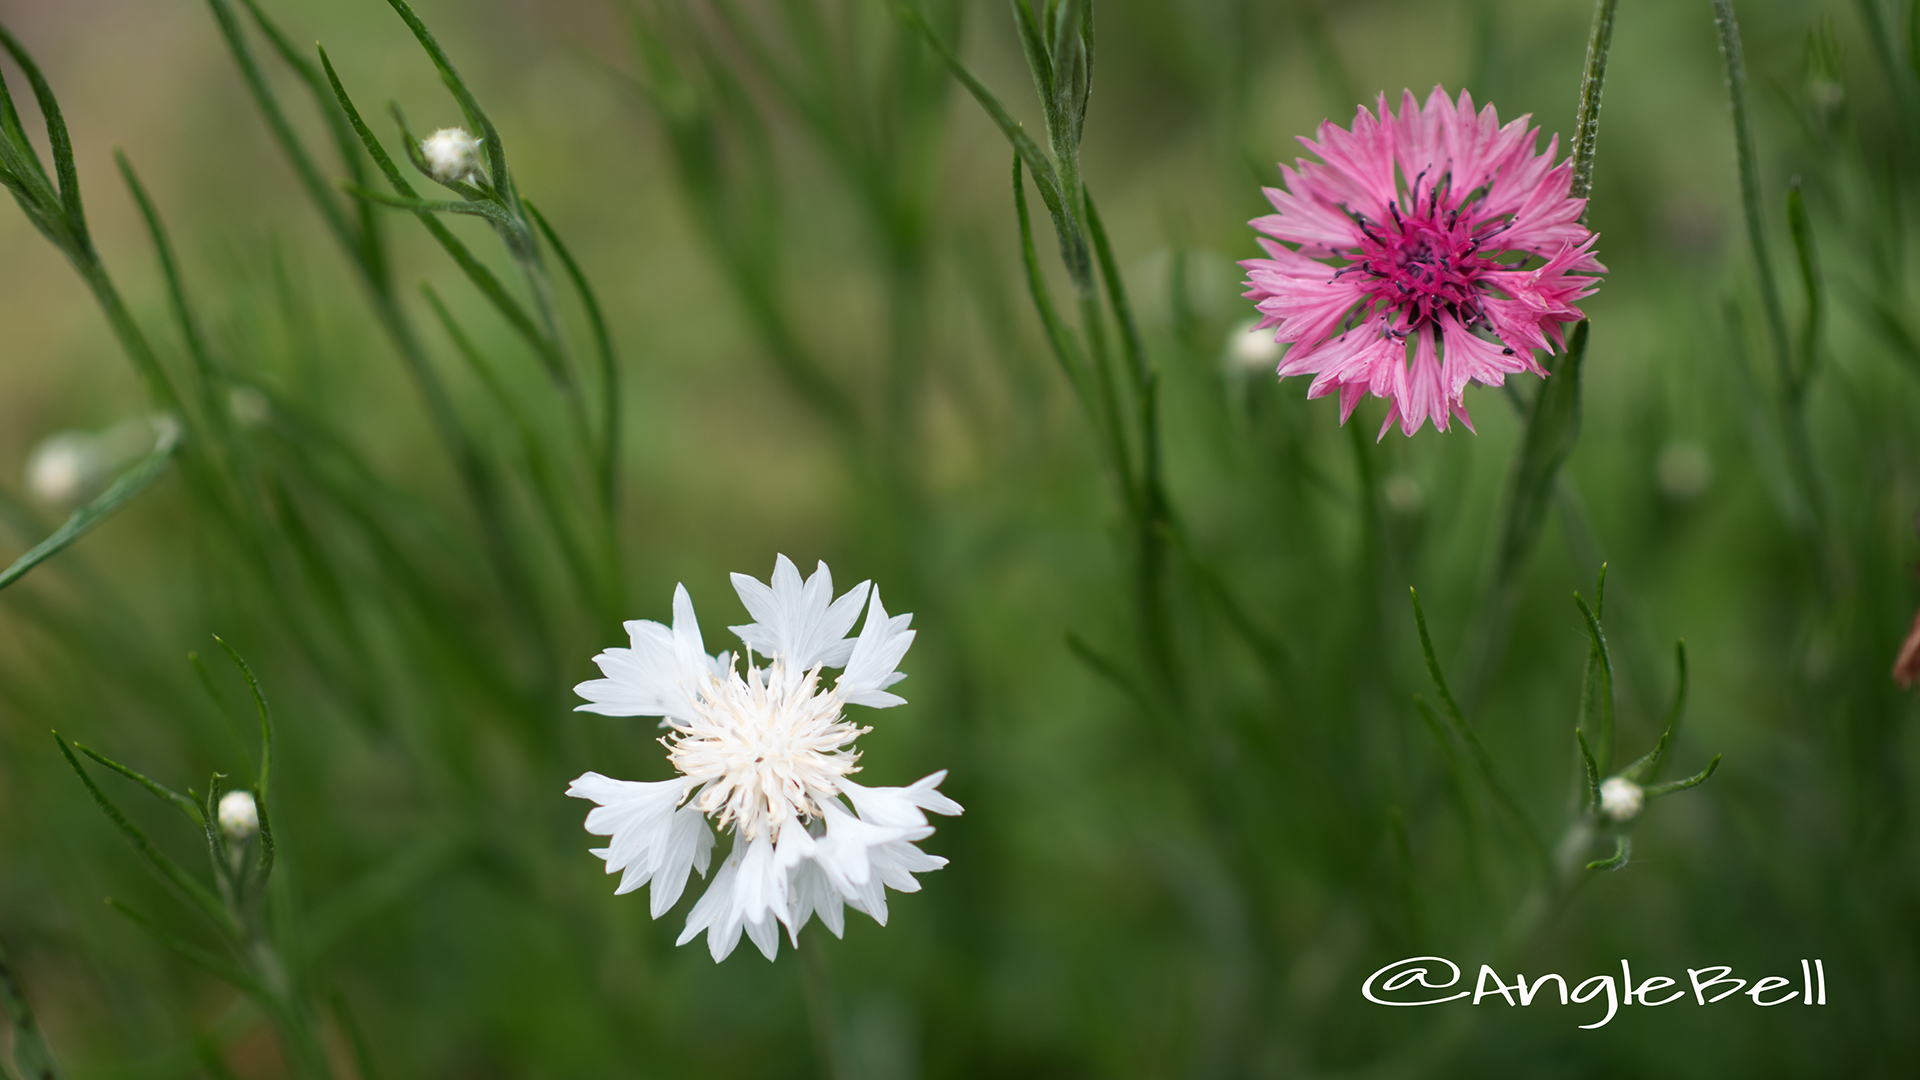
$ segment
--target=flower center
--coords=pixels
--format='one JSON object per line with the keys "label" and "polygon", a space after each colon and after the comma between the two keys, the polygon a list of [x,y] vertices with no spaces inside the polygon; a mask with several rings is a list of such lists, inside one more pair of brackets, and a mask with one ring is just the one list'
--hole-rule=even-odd
{"label": "flower center", "polygon": [[1370,308],[1399,311],[1407,319],[1401,329],[1414,329],[1436,320],[1440,313],[1450,313],[1469,326],[1484,320],[1481,277],[1485,272],[1510,268],[1494,258],[1487,244],[1505,228],[1505,221],[1478,215],[1479,192],[1462,199],[1455,197],[1445,177],[1423,189],[1417,181],[1411,192],[1411,208],[1389,203],[1389,220],[1379,222],[1349,211],[1365,238],[1361,244],[1342,253],[1349,263],[1339,273],[1359,272],[1369,279],[1366,288]]}
{"label": "flower center", "polygon": [[775,838],[783,823],[820,816],[820,802],[840,792],[839,780],[857,769],[858,753],[846,748],[867,730],[843,719],[838,692],[818,693],[819,668],[801,675],[790,674],[778,658],[765,670],[749,666],[744,679],[736,668],[721,676],[709,676],[693,700],[697,718],[661,740],[668,748],[670,761],[685,777],[687,791],[699,790],[693,803],[723,828],[731,821],[744,839]]}

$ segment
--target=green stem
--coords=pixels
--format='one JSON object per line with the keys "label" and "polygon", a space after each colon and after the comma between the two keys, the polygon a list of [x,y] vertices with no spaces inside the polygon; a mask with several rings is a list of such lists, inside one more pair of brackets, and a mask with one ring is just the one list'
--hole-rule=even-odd
{"label": "green stem", "polygon": [[1573,146],[1574,166],[1570,197],[1577,199],[1587,198],[1592,186],[1593,163],[1597,140],[1599,113],[1617,0],[1597,0],[1580,91],[1580,100]]}
{"label": "green stem", "polygon": [[1759,282],[1764,311],[1784,386],[1790,384],[1792,375],[1789,337],[1782,303],[1766,244],[1757,158],[1747,100],[1747,81],[1740,35],[1731,0],[1712,0],[1718,27],[1732,109],[1744,220]]}
{"label": "green stem", "polygon": [[840,1017],[837,993],[834,989],[830,961],[816,932],[802,936],[798,948],[801,958],[808,1015],[823,1080],[846,1080],[850,1076],[840,1036]]}

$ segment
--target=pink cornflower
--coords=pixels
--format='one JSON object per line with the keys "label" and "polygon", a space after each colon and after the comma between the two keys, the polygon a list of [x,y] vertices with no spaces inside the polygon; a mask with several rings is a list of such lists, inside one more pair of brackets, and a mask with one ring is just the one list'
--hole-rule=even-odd
{"label": "pink cornflower", "polygon": [[1244,260],[1250,297],[1287,351],[1277,369],[1280,376],[1313,374],[1310,399],[1339,391],[1343,424],[1365,393],[1391,401],[1380,437],[1397,421],[1409,437],[1429,419],[1443,432],[1454,417],[1472,429],[1463,398],[1469,381],[1498,387],[1511,372],[1546,374],[1533,353],[1562,345],[1562,327],[1585,316],[1573,304],[1591,293],[1605,269],[1591,254],[1595,236],[1579,222],[1587,201],[1570,197],[1572,162],[1554,164],[1557,136],[1536,155],[1537,131],[1525,116],[1501,127],[1492,105],[1476,113],[1468,93],[1453,101],[1437,86],[1423,108],[1408,91],[1396,116],[1381,94],[1376,115],[1361,107],[1350,130],[1323,121],[1317,141],[1300,141],[1323,160],[1280,167],[1286,190],[1265,189],[1277,213],[1252,220],[1268,258]]}

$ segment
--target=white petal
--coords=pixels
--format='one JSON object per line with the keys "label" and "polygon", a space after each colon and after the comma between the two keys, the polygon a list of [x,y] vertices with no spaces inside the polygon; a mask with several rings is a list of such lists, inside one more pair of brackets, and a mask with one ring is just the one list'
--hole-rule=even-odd
{"label": "white petal", "polygon": [[672,818],[671,832],[654,874],[650,905],[652,918],[657,919],[670,910],[682,894],[690,871],[696,870],[704,877],[709,865],[715,840],[703,814],[694,806],[688,804],[675,812]]}
{"label": "white petal", "polygon": [[862,582],[837,599],[833,599],[831,573],[824,562],[819,562],[815,573],[803,582],[795,565],[783,555],[778,555],[770,586],[742,573],[730,576],[742,600],[756,622],[730,628],[753,650],[766,656],[783,658],[789,671],[798,675],[817,666],[844,667],[855,646],[846,636],[853,626],[866,599],[869,583]]}
{"label": "white petal", "polygon": [[875,824],[902,827],[923,826],[928,823],[922,810],[955,817],[963,812],[961,805],[936,790],[947,774],[945,770],[941,770],[905,787],[865,787],[843,778],[839,784],[862,819]]}
{"label": "white petal", "polygon": [[741,920],[729,920],[734,908],[734,887],[744,852],[744,844],[736,837],[733,847],[715,875],[711,885],[690,911],[686,925],[676,941],[676,945],[685,945],[704,931],[708,934],[710,951],[716,963],[722,960],[736,947],[742,928]]}
{"label": "white petal", "polygon": [[686,944],[704,930],[708,936],[710,952],[718,963],[736,947],[743,929],[771,960],[777,951],[778,933],[775,923],[790,918],[786,870],[777,863],[774,843],[764,835],[750,842],[737,839],[706,894],[696,904],[676,944]]}
{"label": "white petal", "polygon": [[778,924],[775,918],[768,916],[758,921],[747,920],[744,925],[746,934],[769,961],[775,960],[778,949],[779,935]]}
{"label": "white petal", "polygon": [[631,648],[609,648],[593,658],[607,678],[580,683],[574,690],[589,701],[575,710],[620,716],[659,716],[685,723],[693,719],[693,697],[708,674],[719,675],[731,664],[731,655],[708,656],[704,652],[696,616],[684,586],[677,586],[674,599],[674,625],[671,629],[649,619],[626,622]]}
{"label": "white petal", "polygon": [[851,901],[861,896],[865,886],[874,879],[874,866],[870,857],[871,849],[902,840],[923,840],[934,833],[930,828],[903,828],[859,820],[831,798],[820,806],[828,823],[828,834],[819,840],[814,862],[825,872],[834,889]]}
{"label": "white petal", "polygon": [[818,913],[822,921],[837,938],[844,935],[843,902],[817,861],[822,851],[820,840],[798,823],[789,823],[782,829],[777,852],[777,861],[788,873],[789,914],[785,919],[791,942],[798,948],[797,935],[813,914]]}
{"label": "white petal", "polygon": [[800,864],[794,872],[789,886],[793,914],[789,923],[791,940],[797,949],[797,933],[816,912],[825,926],[836,938],[844,936],[844,903],[840,895],[835,891],[821,867],[815,861],[808,861]]}
{"label": "white petal", "polygon": [[904,704],[905,698],[886,692],[886,688],[904,678],[896,669],[917,633],[909,629],[911,614],[889,618],[880,598],[879,590],[875,587],[868,607],[866,620],[841,677],[836,685],[845,701],[878,708]]}
{"label": "white petal", "polygon": [[624,872],[617,894],[631,892],[652,880],[651,910],[655,919],[666,912],[681,895],[689,872],[697,865],[704,874],[714,837],[699,812],[690,806],[675,810],[685,786],[679,779],[652,783],[623,781],[590,772],[574,780],[566,794],[599,803],[587,816],[586,828],[590,833],[612,837],[608,847],[592,851],[606,862],[607,873]]}

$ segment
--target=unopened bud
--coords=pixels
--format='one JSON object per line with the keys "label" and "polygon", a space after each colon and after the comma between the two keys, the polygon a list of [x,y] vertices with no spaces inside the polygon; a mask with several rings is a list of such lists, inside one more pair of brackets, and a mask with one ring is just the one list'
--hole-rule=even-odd
{"label": "unopened bud", "polygon": [[1644,802],[1644,791],[1640,785],[1622,777],[1615,776],[1607,779],[1601,784],[1599,793],[1601,810],[1604,815],[1616,821],[1624,822],[1636,816],[1642,809]]}
{"label": "unopened bud", "polygon": [[481,178],[478,150],[482,142],[462,128],[443,128],[433,132],[421,144],[421,150],[433,178],[442,183],[475,182]]}
{"label": "unopened bud", "polygon": [[1252,372],[1273,369],[1281,356],[1282,348],[1274,339],[1275,327],[1260,328],[1257,321],[1249,320],[1229,332],[1226,349],[1228,364],[1237,370]]}
{"label": "unopened bud", "polygon": [[103,470],[99,454],[90,435],[78,432],[62,432],[44,439],[30,454],[26,466],[26,487],[35,499],[48,505],[65,506],[77,502],[95,482]]}
{"label": "unopened bud", "polygon": [[225,838],[231,843],[239,844],[249,840],[259,829],[258,809],[253,794],[244,790],[234,790],[223,795],[217,807],[218,824]]}

